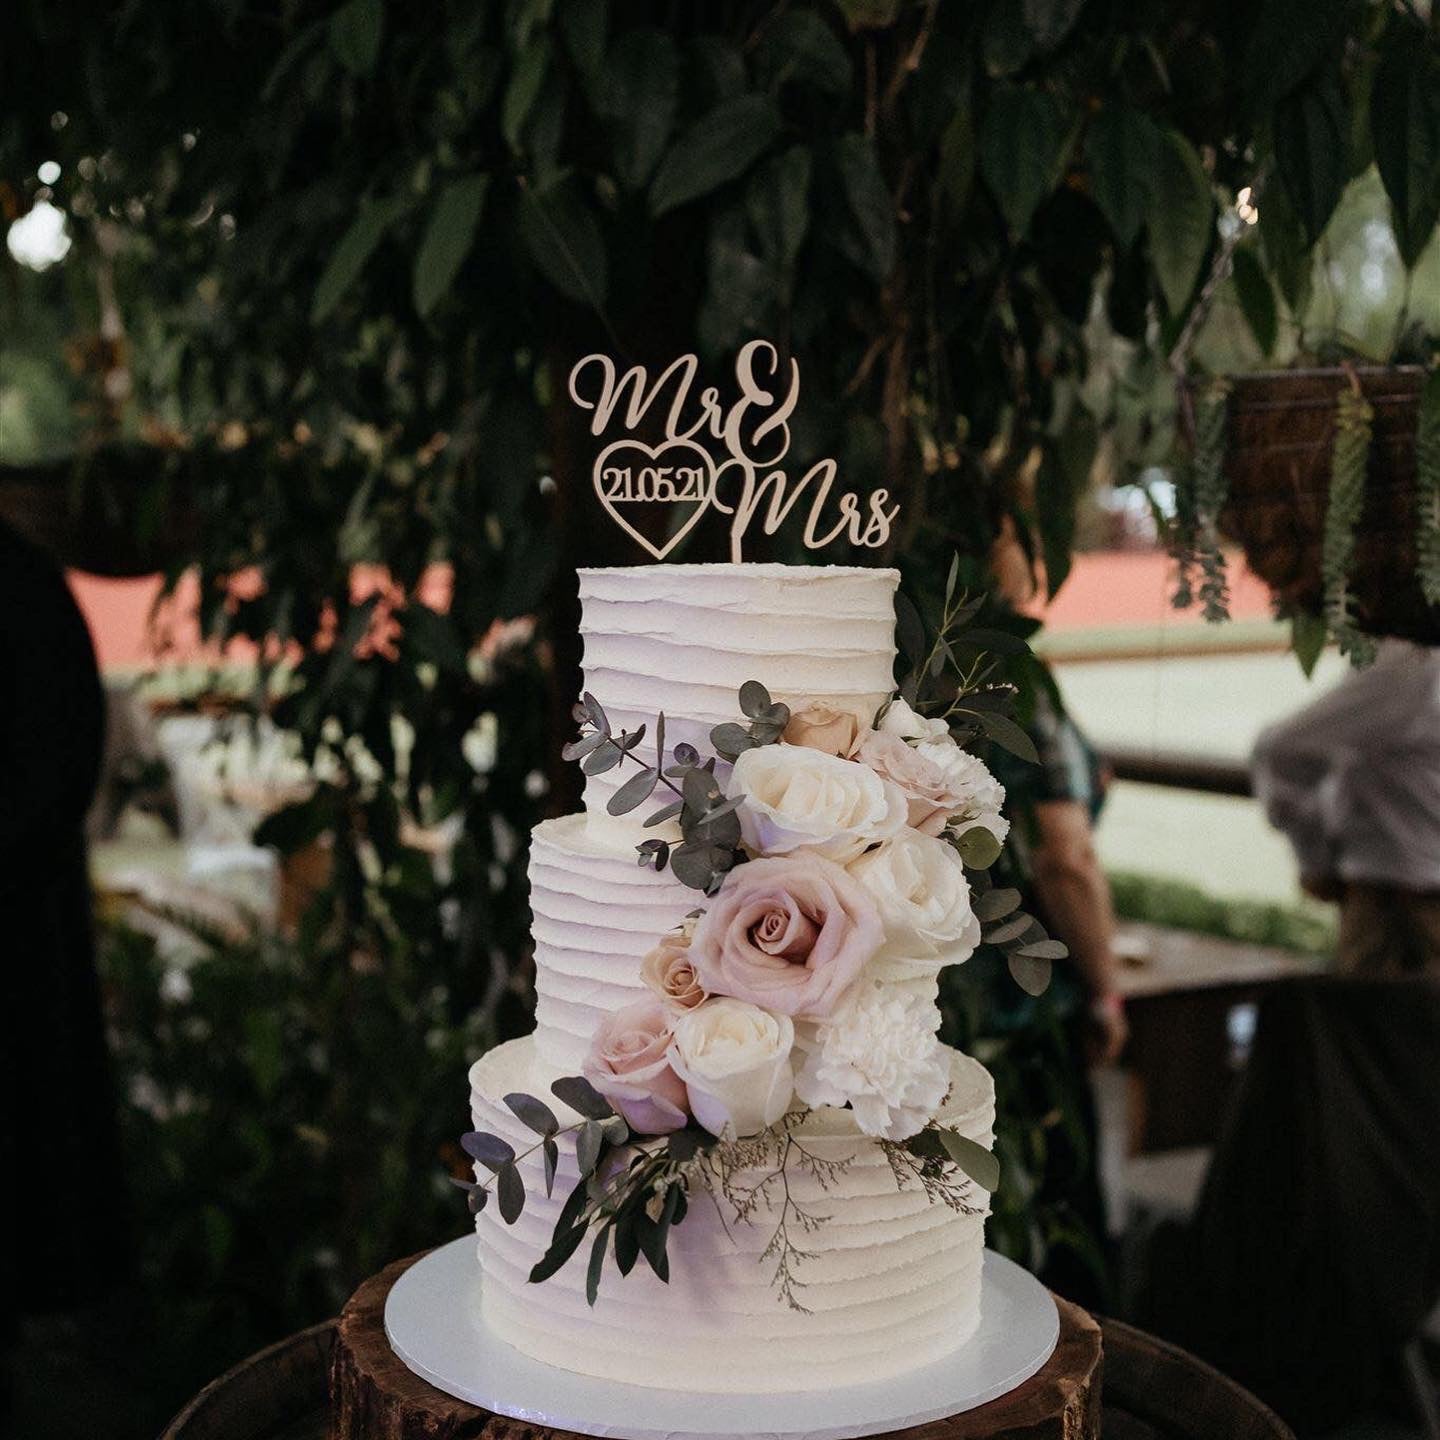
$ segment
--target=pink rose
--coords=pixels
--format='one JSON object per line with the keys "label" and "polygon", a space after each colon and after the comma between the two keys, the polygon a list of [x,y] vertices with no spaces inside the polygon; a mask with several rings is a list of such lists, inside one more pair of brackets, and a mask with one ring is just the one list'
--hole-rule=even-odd
{"label": "pink rose", "polygon": [[690,936],[683,934],[666,935],[641,961],[641,980],[672,1010],[687,1010],[699,1006],[708,996],[699,982],[690,953]]}
{"label": "pink rose", "polygon": [[956,787],[947,771],[896,734],[881,730],[873,730],[864,735],[854,757],[903,790],[907,799],[909,825],[927,835],[937,836],[942,833],[950,816],[963,807],[966,797],[965,792]]}
{"label": "pink rose", "polygon": [[775,1013],[802,1019],[828,1018],[885,939],[883,926],[874,903],[860,884],[838,865],[813,853],[801,852],[794,855],[750,861],[732,872],[698,924],[691,949],[698,978],[709,994],[734,997]]}
{"label": "pink rose", "polygon": [[841,758],[848,758],[853,752],[860,730],[859,718],[850,711],[836,710],[822,703],[813,703],[793,711],[782,737],[787,744],[811,747]]}
{"label": "pink rose", "polygon": [[596,1031],[582,1071],[586,1079],[606,1098],[634,1132],[645,1135],[667,1134],[685,1127],[688,1116],[687,1087],[675,1073],[666,1054],[672,1038],[669,1015],[657,999],[646,999],[607,1016]]}

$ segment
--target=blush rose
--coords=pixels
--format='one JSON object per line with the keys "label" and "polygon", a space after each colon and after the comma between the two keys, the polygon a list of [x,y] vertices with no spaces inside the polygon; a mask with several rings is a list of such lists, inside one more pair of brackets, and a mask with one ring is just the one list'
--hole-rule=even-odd
{"label": "blush rose", "polygon": [[645,999],[606,1016],[597,1029],[581,1073],[606,1098],[634,1132],[645,1135],[664,1135],[685,1127],[689,1115],[686,1085],[674,1072],[667,1054],[672,1038],[670,1014],[658,999]]}

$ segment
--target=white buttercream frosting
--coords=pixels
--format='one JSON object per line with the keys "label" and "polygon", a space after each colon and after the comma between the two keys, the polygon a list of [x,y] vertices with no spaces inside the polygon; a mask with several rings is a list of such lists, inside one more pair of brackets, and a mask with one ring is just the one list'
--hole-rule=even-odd
{"label": "white buttercream frosting", "polygon": [[[776,1212],[764,1203],[752,1222],[739,1222],[700,1193],[669,1240],[670,1282],[664,1285],[642,1263],[622,1279],[609,1262],[594,1309],[585,1302],[586,1244],[558,1273],[538,1286],[528,1283],[529,1270],[546,1249],[561,1206],[577,1179],[572,1145],[563,1142],[555,1192],[546,1199],[538,1151],[522,1161],[528,1201],[516,1225],[506,1226],[492,1204],[477,1218],[484,1318],[496,1334],[528,1355],[582,1373],[652,1387],[752,1393],[857,1384],[889,1377],[939,1358],[961,1345],[977,1327],[984,1218],[931,1202],[915,1183],[901,1189],[879,1145],[859,1134],[848,1112],[821,1109],[798,1132],[807,1148],[827,1159],[852,1161],[828,1189],[793,1163],[788,1173],[791,1194],[826,1221],[800,1242],[808,1257],[796,1265],[804,1314],[785,1305],[772,1285],[773,1263],[760,1258],[775,1228]],[[475,1063],[470,1074],[473,1123],[523,1150],[535,1141],[499,1099],[515,1089],[544,1096],[559,1070],[541,1061],[530,1038],[502,1046]],[[951,1090],[940,1121],[984,1145],[992,1143],[993,1085],[979,1063],[950,1051]],[[975,1209],[984,1212],[987,1196],[974,1189]]]}
{"label": "white buttercream frosting", "polygon": [[[647,723],[652,734],[657,713],[666,714],[668,747],[685,740],[710,754],[709,732],[716,723],[740,720],[736,694],[745,680],[761,680],[775,699],[794,705],[816,701],[871,717],[893,689],[895,569],[757,564],[715,564],[582,569],[579,573],[585,688],[601,701],[616,733]],[[604,809],[610,795],[634,767],[626,765],[586,779],[585,806],[596,825],[622,833]],[[649,764],[653,757],[649,738],[638,752]],[[623,834],[633,833],[637,818],[624,823]]]}

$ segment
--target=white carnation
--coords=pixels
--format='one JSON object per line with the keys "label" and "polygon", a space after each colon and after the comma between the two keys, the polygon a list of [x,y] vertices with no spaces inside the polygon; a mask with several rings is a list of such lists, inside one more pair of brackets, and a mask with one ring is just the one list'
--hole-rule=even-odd
{"label": "white carnation", "polygon": [[862,1133],[898,1142],[919,1132],[937,1112],[949,1088],[948,1067],[936,1033],[940,1019],[937,1005],[918,994],[895,986],[872,985],[863,987],[846,1009],[817,1031],[796,1081],[796,1093],[809,1107],[850,1105]]}
{"label": "white carnation", "polygon": [[877,728],[909,741],[945,739],[949,737],[949,723],[942,718],[927,718],[920,714],[903,698],[897,697],[888,707]]}
{"label": "white carnation", "polygon": [[922,740],[915,747],[916,751],[929,760],[943,772],[953,793],[962,798],[952,815],[949,827],[960,833],[976,825],[988,829],[1001,844],[1008,834],[1009,822],[1000,813],[1005,800],[1005,789],[979,758],[960,748],[951,738]]}

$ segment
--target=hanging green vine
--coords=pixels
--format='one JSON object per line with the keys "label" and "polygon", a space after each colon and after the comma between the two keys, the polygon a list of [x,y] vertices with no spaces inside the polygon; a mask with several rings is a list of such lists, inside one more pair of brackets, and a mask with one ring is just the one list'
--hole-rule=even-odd
{"label": "hanging green vine", "polygon": [[1196,400],[1192,454],[1188,464],[1177,473],[1176,512],[1171,531],[1171,554],[1177,565],[1176,585],[1172,601],[1176,608],[1188,608],[1198,597],[1206,620],[1216,622],[1229,619],[1229,597],[1225,558],[1221,549],[1218,522],[1229,492],[1224,462],[1228,425],[1229,381],[1222,377],[1208,381]]}
{"label": "hanging green vine", "polygon": [[1416,440],[1416,479],[1415,483],[1417,576],[1426,603],[1440,606],[1440,369],[1431,371],[1421,395]]}
{"label": "hanging green vine", "polygon": [[1374,642],[1360,631],[1353,609],[1353,599],[1349,587],[1349,574],[1354,555],[1356,531],[1364,504],[1366,475],[1371,441],[1373,409],[1356,387],[1341,390],[1337,399],[1328,502],[1323,539],[1322,566],[1325,620],[1342,653],[1348,655],[1354,664],[1364,665],[1374,658]]}

